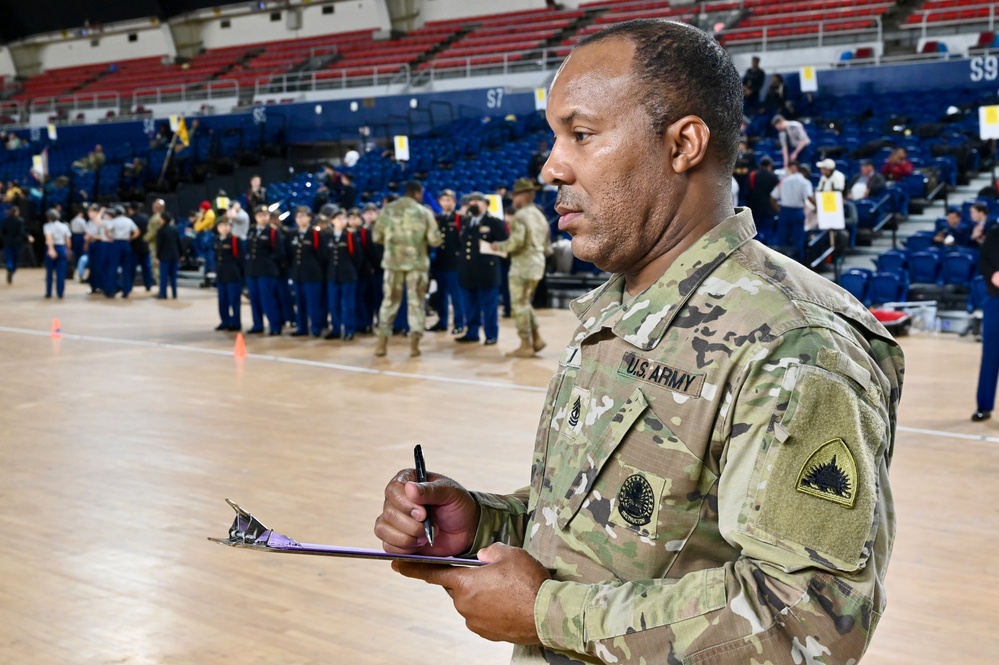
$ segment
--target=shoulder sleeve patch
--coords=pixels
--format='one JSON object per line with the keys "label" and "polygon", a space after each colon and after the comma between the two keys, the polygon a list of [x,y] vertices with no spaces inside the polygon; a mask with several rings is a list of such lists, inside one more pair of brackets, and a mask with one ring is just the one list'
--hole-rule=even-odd
{"label": "shoulder sleeve patch", "polygon": [[854,380],[816,366],[799,365],[790,368],[780,389],[771,433],[757,455],[754,474],[756,478],[745,513],[747,535],[833,569],[851,571],[863,567],[868,556],[867,546],[878,521],[879,484],[888,438],[888,427],[883,413],[866,399]]}

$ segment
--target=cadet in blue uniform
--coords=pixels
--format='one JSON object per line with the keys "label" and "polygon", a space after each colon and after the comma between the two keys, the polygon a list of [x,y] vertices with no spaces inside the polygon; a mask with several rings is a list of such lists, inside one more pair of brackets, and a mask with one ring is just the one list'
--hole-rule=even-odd
{"label": "cadet in blue uniform", "polygon": [[338,339],[342,336],[345,341],[353,341],[356,329],[356,311],[358,276],[364,260],[360,240],[354,232],[348,229],[346,216],[342,210],[335,213],[331,221],[331,227],[325,235],[325,248],[328,306],[332,322],[331,331],[326,335],[326,339]]}
{"label": "cadet in blue uniform", "polygon": [[46,276],[46,287],[45,298],[52,298],[53,277],[55,277],[56,285],[56,293],[59,299],[63,299],[67,265],[67,241],[71,239],[72,234],[68,225],[61,221],[60,214],[56,209],[50,209],[46,214],[48,221],[44,226],[43,230],[46,246],[45,262]]}
{"label": "cadet in blue uniform", "polygon": [[89,275],[88,280],[90,287],[89,293],[94,294],[104,293],[107,270],[108,248],[110,244],[107,237],[104,221],[104,208],[100,205],[95,203],[88,206],[87,213],[89,221],[87,226],[88,264]]}
{"label": "cadet in blue uniform", "polygon": [[253,334],[262,334],[264,330],[264,316],[269,323],[271,335],[280,335],[282,328],[283,318],[277,299],[279,272],[279,262],[284,259],[284,241],[282,232],[270,224],[270,213],[265,205],[256,207],[254,216],[255,224],[249,231],[247,241],[247,258],[246,273],[254,326],[246,332]]}
{"label": "cadet in blue uniform", "polygon": [[245,250],[240,239],[231,234],[231,221],[223,215],[216,223],[217,237],[215,243],[216,277],[219,311],[221,323],[215,330],[237,332],[241,330],[241,303],[242,287],[244,276]]}
{"label": "cadet in blue uniform", "polygon": [[177,279],[180,259],[183,255],[183,247],[180,232],[172,216],[164,210],[160,215],[160,226],[156,234],[156,253],[159,266],[159,292],[158,299],[166,299],[168,285],[171,291],[173,300],[177,298]]}
{"label": "cadet in blue uniform", "polygon": [[70,223],[70,229],[72,234],[71,243],[71,264],[75,270],[79,265],[81,258],[85,255],[86,249],[86,221],[83,209],[78,206],[74,206],[76,213]]}
{"label": "cadet in blue uniform", "polygon": [[112,241],[105,282],[107,289],[104,294],[110,298],[114,297],[119,287],[118,271],[121,270],[120,286],[123,298],[128,298],[133,287],[135,272],[135,265],[133,261],[131,243],[140,236],[140,231],[134,222],[125,215],[124,209],[119,205],[111,209],[112,218],[108,224],[109,234]]}
{"label": "cadet in blue uniform", "polygon": [[436,217],[444,242],[437,250],[431,269],[432,277],[437,283],[437,311],[440,319],[436,325],[427,329],[433,331],[444,331],[448,330],[449,306],[453,309],[453,325],[452,334],[459,335],[463,333],[466,324],[465,317],[464,299],[459,284],[458,272],[461,264],[462,250],[461,235],[461,215],[455,210],[456,196],[452,190],[444,189],[437,200],[444,212]]}
{"label": "cadet in blue uniform", "polygon": [[[278,307],[284,323],[290,327],[297,327],[297,318],[295,304],[295,297],[292,292],[290,276],[290,256],[286,251],[278,263],[278,277],[276,290]],[[270,220],[271,226],[280,231],[286,236],[290,232],[294,232],[294,223],[290,229],[284,226],[280,215],[275,210],[271,215]]]}
{"label": "cadet in blue uniform", "polygon": [[349,230],[355,234],[355,238],[359,241],[360,264],[356,289],[355,322],[358,332],[371,332],[371,323],[373,315],[369,307],[367,298],[372,278],[377,261],[374,244],[371,237],[371,230],[364,225],[360,209],[352,207],[347,215],[347,225]]}
{"label": "cadet in blue uniform", "polygon": [[465,294],[467,329],[464,336],[455,338],[457,342],[478,342],[480,325],[485,333],[484,345],[495,345],[498,339],[498,303],[501,278],[499,256],[480,253],[480,242],[490,243],[507,239],[508,235],[504,222],[487,214],[487,199],[480,193],[473,193],[469,198],[469,211],[460,234],[464,256],[459,269],[459,282]]}
{"label": "cadet in blue uniform", "polygon": [[[363,207],[362,216],[364,224],[361,234],[362,243],[370,247],[370,254],[368,258],[372,271],[364,295],[366,316],[363,320],[362,332],[371,333],[373,329],[374,319],[379,310],[383,297],[384,272],[381,266],[382,262],[383,246],[373,243],[373,232],[379,212],[378,207],[372,203],[368,203]],[[400,307],[400,312],[407,311]]]}
{"label": "cadet in blue uniform", "polygon": [[319,229],[312,226],[312,211],[308,207],[302,206],[297,208],[295,217],[297,230],[291,234],[288,240],[287,254],[289,258],[289,269],[291,278],[294,283],[297,303],[297,330],[291,336],[306,336],[311,332],[314,337],[320,337],[323,328],[321,299],[324,277],[321,257],[322,245]]}

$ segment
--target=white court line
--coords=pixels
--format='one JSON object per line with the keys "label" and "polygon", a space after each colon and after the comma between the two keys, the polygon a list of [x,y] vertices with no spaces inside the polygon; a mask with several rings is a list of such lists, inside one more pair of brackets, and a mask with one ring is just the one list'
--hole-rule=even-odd
{"label": "white court line", "polygon": [[925,429],[908,427],[899,425],[896,430],[902,432],[922,434],[933,436],[952,438],[984,442],[999,443],[999,438],[990,436],[966,434],[960,433]]}
{"label": "white court line", "polygon": [[[462,378],[374,369],[312,360],[261,354],[247,353],[247,358],[330,369],[349,372],[446,383],[517,390],[546,393],[546,388],[509,383]],[[72,340],[157,348],[230,357],[234,356],[232,351],[158,342],[62,333],[61,338]],[[0,332],[37,336],[49,337],[51,332],[0,326]]]}
{"label": "white court line", "polygon": [[[537,392],[546,392],[545,388],[518,384],[393,371],[389,370],[382,370],[311,360],[261,354],[248,354],[247,358],[330,369],[349,372],[437,382]],[[180,351],[232,357],[232,351],[147,341],[63,333],[62,338],[76,340],[125,345],[161,348]],[[896,431],[932,436],[995,443],[999,443],[999,437],[977,435],[909,427],[898,425]],[[0,326],[0,332],[48,337],[52,333],[41,331]]]}

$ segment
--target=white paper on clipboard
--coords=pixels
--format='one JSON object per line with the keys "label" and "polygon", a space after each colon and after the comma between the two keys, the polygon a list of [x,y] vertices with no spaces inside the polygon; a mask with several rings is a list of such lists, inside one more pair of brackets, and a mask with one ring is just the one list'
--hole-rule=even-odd
{"label": "white paper on clipboard", "polygon": [[508,256],[508,252],[493,250],[490,243],[484,240],[480,239],[479,244],[479,248],[480,254],[487,255],[491,255],[498,256],[504,258]]}

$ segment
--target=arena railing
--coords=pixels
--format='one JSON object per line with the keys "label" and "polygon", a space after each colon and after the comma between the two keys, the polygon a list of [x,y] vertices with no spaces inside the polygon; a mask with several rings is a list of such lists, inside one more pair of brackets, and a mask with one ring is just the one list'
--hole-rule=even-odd
{"label": "arena railing", "polygon": [[102,110],[116,113],[121,113],[121,97],[119,91],[103,91],[91,93],[82,93],[69,96],[64,95],[31,99],[28,106],[29,114],[44,113],[57,116],[61,119],[72,120],[71,114],[79,113],[85,111]]}
{"label": "arena railing", "polygon": [[208,101],[220,99],[239,98],[240,87],[238,81],[230,79],[219,79],[217,80],[192,83],[169,85],[137,89],[132,94],[132,109],[148,105],[169,102]]}
{"label": "arena railing", "polygon": [[[765,52],[769,43],[776,42],[816,40],[816,46],[824,46],[825,40],[829,37],[852,36],[871,33],[879,43],[883,40],[883,22],[879,15],[835,19],[805,20],[800,22],[769,26],[762,26],[747,28],[732,28],[714,33],[716,38],[722,41],[726,36],[731,38],[722,42],[725,46],[762,45],[758,50]],[[872,27],[842,30],[827,30],[828,26],[843,23],[872,23]],[[783,32],[789,29],[801,28],[810,26],[818,26],[817,34],[779,34],[774,37],[773,32]],[[760,38],[739,38],[739,35],[750,31],[763,33]]]}
{"label": "arena railing", "polygon": [[256,79],[254,86],[254,95],[279,95],[326,90],[397,84],[408,85],[411,81],[411,70],[408,63],[403,63],[376,67],[366,67],[348,68],[340,70],[334,69],[274,75]]}
{"label": "arena railing", "polygon": [[[921,10],[914,12],[922,16],[921,21],[918,25],[921,39],[926,39],[928,28],[947,27],[958,25],[968,25],[982,22],[982,18],[970,18],[941,21],[935,21],[929,24],[928,17],[937,14],[971,11],[987,8],[989,9],[988,22],[988,31],[995,32],[996,4],[983,2],[979,4]],[[915,29],[917,24],[909,23],[903,23],[900,27],[904,29]]]}
{"label": "arena railing", "polygon": [[[16,100],[5,100],[0,102],[0,125],[9,124],[18,124],[26,120],[24,105]],[[5,123],[1,118],[8,117],[14,120],[14,123]]]}
{"label": "arena railing", "polygon": [[464,78],[489,74],[505,74],[556,70],[565,58],[558,54],[559,49],[551,49],[545,48],[510,54],[479,55],[453,58],[440,57],[430,61],[428,67],[421,71],[413,82],[417,84],[441,79]]}

